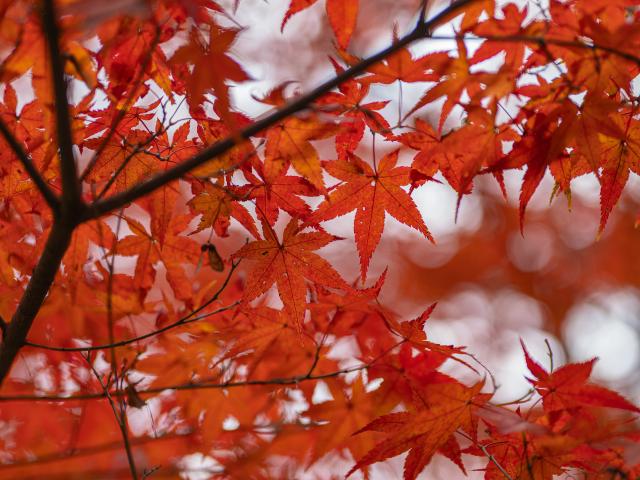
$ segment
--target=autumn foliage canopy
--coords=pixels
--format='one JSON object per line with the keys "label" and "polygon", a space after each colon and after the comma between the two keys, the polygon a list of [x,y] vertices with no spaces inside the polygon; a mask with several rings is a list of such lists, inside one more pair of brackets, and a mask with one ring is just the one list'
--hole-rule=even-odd
{"label": "autumn foliage canopy", "polygon": [[[534,280],[521,273],[511,275],[514,286],[548,305],[549,331],[560,336],[562,319],[595,276],[635,286],[639,280],[633,200],[624,189],[640,171],[640,0],[456,1],[407,0],[390,15],[385,0],[111,0],[0,0],[0,479],[221,478],[225,479],[438,478],[431,469],[437,463],[443,478],[483,478],[487,480],[640,479],[640,412],[631,389],[617,389],[592,379],[596,358],[560,361],[549,346],[548,357],[535,356],[530,342],[510,340],[527,369],[527,394],[504,401],[491,369],[467,346],[431,337],[430,326],[446,297],[459,286],[452,278],[463,271],[490,289],[502,254],[494,254],[503,235],[526,240],[532,215],[541,226],[549,212],[529,209],[537,196],[563,210],[568,228],[578,228],[580,203],[571,186],[588,178],[599,209],[590,236],[602,246],[615,237],[615,256],[590,249],[578,263],[570,252],[561,267]],[[463,227],[470,217],[458,214],[473,200],[486,218],[453,257],[429,271],[406,260],[409,254],[428,257],[440,247],[429,218],[445,206],[416,200],[416,194],[436,188],[453,193],[450,213]],[[273,39],[286,34],[294,46],[286,58],[265,55],[266,73],[236,47],[261,24],[249,14],[253,8],[269,12],[261,27]],[[322,71],[256,86],[271,71],[305,59]],[[413,239],[395,248],[386,243],[391,225]],[[306,41],[309,25],[320,26],[315,47]],[[500,234],[497,218],[512,230]],[[411,297],[415,314],[402,307]]]}

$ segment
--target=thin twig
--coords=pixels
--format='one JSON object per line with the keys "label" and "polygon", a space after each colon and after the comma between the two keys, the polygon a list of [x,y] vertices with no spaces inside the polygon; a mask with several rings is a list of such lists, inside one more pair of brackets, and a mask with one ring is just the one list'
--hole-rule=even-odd
{"label": "thin twig", "polygon": [[[402,340],[383,352],[370,362],[327,373],[314,375],[305,374],[296,376],[267,379],[262,379],[213,383],[206,382],[198,383],[188,383],[156,387],[135,391],[140,395],[146,395],[157,394],[169,390],[177,390],[222,389],[255,386],[285,386],[296,385],[303,382],[326,379],[350,373],[369,369],[381,359],[400,345],[406,342]],[[0,402],[15,401],[33,401],[64,402],[84,400],[102,399],[106,397],[105,391],[101,393],[95,393],[71,395],[66,397],[53,395],[10,395],[0,396]],[[111,397],[122,397],[127,395],[126,390],[116,389],[108,392]]]}
{"label": "thin twig", "polygon": [[108,400],[117,422],[122,435],[130,471],[133,479],[137,480],[138,476],[134,458],[128,435],[126,419],[123,415],[119,414],[113,399],[106,384],[102,380],[99,373],[96,371],[87,353],[85,359],[90,368],[101,387],[104,393],[104,397]]}
{"label": "thin twig", "polygon": [[568,40],[542,36],[520,35],[516,34],[514,35],[484,35],[480,36],[472,35],[455,35],[433,36],[427,37],[434,40],[452,40],[475,41],[484,41],[514,43],[529,43],[536,44],[542,47],[548,45],[589,50],[606,52],[640,65],[640,56],[625,52],[615,48],[597,44],[598,43],[587,43],[576,40]]}
{"label": "thin twig", "polygon": [[504,476],[506,480],[513,480],[513,479],[510,475],[504,468],[495,458],[491,453],[489,453],[485,446],[481,444],[478,444],[479,447],[485,455],[500,471]]}
{"label": "thin twig", "polygon": [[489,461],[495,465],[504,476],[506,480],[514,480],[510,475],[495,458],[492,454],[488,452],[485,445],[483,445],[476,441],[470,436],[462,430],[458,430],[457,433],[473,443],[481,449],[484,454],[489,460]]}
{"label": "thin twig", "polygon": [[[43,344],[34,343],[26,341],[24,346],[28,346],[52,351],[69,352],[80,352],[95,351],[121,347],[147,339],[160,334],[177,327],[189,324],[231,309],[240,304],[242,302],[238,301],[231,304],[203,315],[192,318],[189,318],[196,313],[195,311],[171,324],[148,333],[128,339],[100,345],[83,347],[65,347],[51,346]],[[203,305],[199,310],[205,306]]]}

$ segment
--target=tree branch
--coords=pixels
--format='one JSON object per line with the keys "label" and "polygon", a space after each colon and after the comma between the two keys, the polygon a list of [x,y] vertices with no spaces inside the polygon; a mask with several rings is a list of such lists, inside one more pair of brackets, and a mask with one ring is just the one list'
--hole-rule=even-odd
{"label": "tree branch", "polygon": [[[249,380],[243,381],[215,383],[189,383],[149,388],[144,390],[136,390],[137,395],[143,395],[158,394],[167,390],[188,390],[211,389],[219,389],[234,388],[252,386],[285,386],[296,385],[303,382],[330,378],[345,374],[367,369],[373,364],[369,363],[323,374],[313,375],[301,375],[290,377],[267,379]],[[17,401],[33,401],[64,402],[80,400],[84,400],[105,399],[107,394],[104,392],[99,393],[95,393],[71,395],[66,397],[53,395],[12,395],[0,396],[0,402]],[[127,395],[126,390],[112,390],[107,393],[113,397],[122,397]]]}
{"label": "tree branch", "polygon": [[82,352],[95,351],[121,347],[153,337],[177,327],[189,324],[228,310],[240,304],[240,300],[231,304],[208,313],[198,316],[194,318],[190,318],[206,306],[214,300],[212,300],[198,309],[183,317],[175,322],[153,331],[136,337],[106,344],[83,347],[65,347],[53,346],[25,341],[24,345],[30,347],[53,351],[66,352]]}
{"label": "tree branch", "polygon": [[413,42],[425,37],[425,32],[429,32],[458,12],[463,8],[476,0],[458,0],[429,20],[418,24],[411,32],[380,52],[364,59],[302,96],[262,119],[255,122],[229,137],[206,148],[194,156],[167,170],[154,176],[130,189],[95,203],[88,207],[83,216],[83,220],[96,218],[116,209],[120,208],[154,191],[170,182],[178,179],[193,169],[216,157],[225,153],[237,145],[253,136],[308,107],[316,100],[344,82],[364,72],[371,66]]}
{"label": "tree branch", "polygon": [[615,48],[597,44],[598,43],[586,43],[582,41],[574,40],[568,40],[550,37],[514,34],[516,35],[487,35],[477,36],[459,35],[429,36],[434,40],[452,40],[475,41],[486,41],[502,43],[529,43],[536,44],[543,47],[548,45],[585,50],[599,51],[609,53],[634,63],[640,66],[640,56],[635,55]]}
{"label": "tree branch", "polygon": [[6,333],[0,346],[0,385],[7,375],[18,352],[24,344],[27,335],[35,317],[44,301],[57,272],[63,257],[70,243],[73,227],[60,221],[56,221],[52,228],[41,256],[33,272],[25,291],[11,320],[6,329]]}
{"label": "tree branch", "polygon": [[45,0],[42,14],[43,28],[49,53],[55,101],[55,109],[57,140],[60,153],[60,163],[63,191],[63,212],[67,210],[66,215],[72,214],[75,206],[81,204],[80,191],[76,165],[73,150],[73,142],[67,95],[67,83],[65,77],[64,67],[59,45],[61,35],[57,21],[57,15],[53,0]]}
{"label": "tree branch", "polygon": [[9,129],[8,125],[0,118],[0,133],[4,138],[25,169],[27,173],[48,204],[55,214],[59,213],[60,204],[57,197],[47,184],[34,164],[31,158],[22,147],[19,142]]}
{"label": "tree branch", "polygon": [[[314,375],[310,369],[306,374],[289,377],[238,381],[230,381],[219,383],[204,382],[200,383],[188,383],[176,385],[156,387],[136,391],[137,395],[150,394],[157,394],[169,390],[225,389],[252,386],[267,386],[271,385],[282,386],[296,385],[303,382],[324,379],[363,370],[367,370],[399,346],[405,343],[405,338],[384,351],[369,362],[327,373]],[[104,399],[107,393],[113,397],[122,397],[128,394],[126,390],[117,389],[107,392],[71,395],[66,397],[53,395],[10,395],[0,396],[0,402],[17,401],[37,401],[64,402],[78,400]]]}

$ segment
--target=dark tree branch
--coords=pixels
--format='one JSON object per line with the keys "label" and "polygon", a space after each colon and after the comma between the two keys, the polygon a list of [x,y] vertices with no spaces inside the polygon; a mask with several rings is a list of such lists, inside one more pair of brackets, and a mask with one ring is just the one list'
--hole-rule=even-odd
{"label": "dark tree branch", "polygon": [[52,228],[41,256],[35,268],[24,293],[12,318],[6,329],[6,333],[0,346],[0,384],[8,374],[12,364],[20,349],[24,344],[27,335],[35,317],[44,301],[57,272],[63,257],[70,242],[73,229],[73,226],[56,221]]}
{"label": "dark tree branch", "polygon": [[411,32],[380,52],[364,59],[302,96],[264,118],[255,122],[229,137],[206,148],[194,156],[167,170],[154,176],[130,189],[95,203],[84,212],[83,220],[95,218],[122,207],[160,188],[168,183],[180,178],[195,168],[214,158],[227,152],[237,145],[268,128],[307,108],[315,101],[347,80],[363,73],[371,66],[415,41],[424,38],[426,34],[458,12],[464,7],[476,0],[458,0],[429,20],[418,24]]}
{"label": "dark tree branch", "polygon": [[0,118],[0,133],[23,166],[36,187],[40,192],[49,206],[55,214],[59,213],[60,204],[58,198],[46,183],[30,157],[10,130],[7,124]]}
{"label": "dark tree branch", "polygon": [[42,19],[44,32],[48,49],[55,100],[55,113],[57,138],[60,155],[60,165],[63,189],[63,214],[70,215],[76,206],[81,204],[80,190],[75,160],[73,152],[73,142],[67,94],[67,82],[65,76],[63,60],[59,44],[61,36],[58,24],[54,0],[44,0]]}

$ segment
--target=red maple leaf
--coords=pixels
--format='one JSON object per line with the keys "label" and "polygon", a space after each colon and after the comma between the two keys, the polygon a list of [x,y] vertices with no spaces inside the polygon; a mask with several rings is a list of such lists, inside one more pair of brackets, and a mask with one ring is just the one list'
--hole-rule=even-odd
{"label": "red maple leaf", "polygon": [[321,285],[349,290],[349,286],[328,262],[313,252],[340,238],[318,231],[301,234],[297,219],[292,219],[285,229],[281,243],[271,228],[263,223],[264,240],[259,240],[248,243],[232,256],[236,258],[245,258],[253,262],[254,266],[248,276],[244,292],[244,300],[251,300],[264,293],[275,283],[284,306],[300,328],[307,305],[306,299],[307,289],[305,278]]}
{"label": "red maple leaf", "polygon": [[352,154],[348,158],[323,163],[326,170],[333,176],[342,181],[319,206],[310,218],[308,222],[317,222],[329,220],[356,210],[354,226],[355,237],[360,259],[362,281],[366,281],[366,275],[371,257],[380,240],[384,227],[386,211],[399,221],[417,230],[433,242],[433,238],[425,225],[421,215],[411,197],[401,187],[410,183],[410,167],[397,167],[398,149],[384,156],[378,165],[372,168],[360,158]]}

